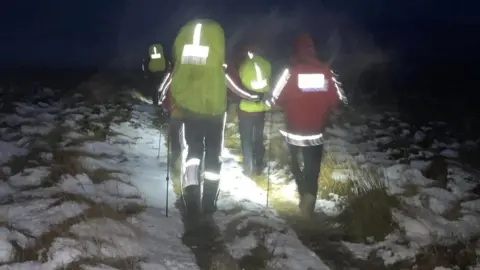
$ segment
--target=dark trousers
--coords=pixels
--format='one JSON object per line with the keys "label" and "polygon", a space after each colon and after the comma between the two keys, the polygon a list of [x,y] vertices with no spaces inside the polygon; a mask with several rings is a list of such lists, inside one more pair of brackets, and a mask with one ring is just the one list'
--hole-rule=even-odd
{"label": "dark trousers", "polygon": [[[288,143],[288,147],[291,159],[290,160],[290,165],[292,173],[294,176],[297,185],[298,191],[301,197],[306,194],[312,194],[316,199],[318,190],[318,180],[320,172],[320,168],[323,155],[324,145],[312,146],[308,146],[302,147],[289,144]],[[300,168],[299,154],[303,154],[303,169]]]}
{"label": "dark trousers", "polygon": [[159,95],[158,91],[161,84],[163,80],[164,72],[148,72],[147,83],[147,91],[148,95],[152,98],[153,105],[158,105],[159,103]]}
{"label": "dark trousers", "polygon": [[263,169],[263,162],[265,150],[264,141],[265,111],[256,113],[241,114],[238,116],[239,122],[239,129],[243,159],[243,167],[245,175],[251,175],[254,173],[260,174]]}
{"label": "dark trousers", "polygon": [[[214,211],[217,197],[220,177],[221,163],[221,155],[223,144],[223,140],[225,121],[224,116],[213,118],[201,118],[187,117],[183,118],[183,128],[181,132],[183,135],[182,142],[183,150],[186,151],[186,158],[183,165],[182,188],[184,200],[187,212],[197,212],[200,208],[200,198],[202,198],[202,205],[204,212],[210,212]],[[200,195],[201,171],[202,164],[204,165],[203,174],[203,196]]]}

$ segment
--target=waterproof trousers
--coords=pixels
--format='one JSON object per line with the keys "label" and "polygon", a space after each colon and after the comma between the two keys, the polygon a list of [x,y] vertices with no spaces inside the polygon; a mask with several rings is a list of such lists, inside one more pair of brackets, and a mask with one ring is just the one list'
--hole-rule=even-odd
{"label": "waterproof trousers", "polygon": [[[316,200],[318,191],[318,181],[323,154],[324,145],[306,146],[297,146],[289,144],[288,143],[288,147],[290,155],[290,165],[292,173],[295,179],[300,197],[301,198],[308,194],[312,195]],[[303,170],[301,167],[299,156],[301,153],[303,160]]]}
{"label": "waterproof trousers", "polygon": [[158,92],[163,79],[164,73],[165,72],[148,72],[147,85],[147,90],[148,94],[152,99],[153,105],[157,106],[159,103],[159,92]]}
{"label": "waterproof trousers", "polygon": [[[223,140],[226,115],[208,118],[194,117],[183,117],[183,124],[181,132],[182,136],[182,145],[184,158],[182,169],[182,193],[187,216],[193,218],[202,211],[207,214],[212,213],[216,210],[216,202],[218,195],[221,165],[221,154],[223,146]],[[203,193],[202,195],[200,186],[203,179]],[[202,173],[202,166],[204,167]]]}
{"label": "waterproof trousers", "polygon": [[264,155],[265,151],[264,140],[265,112],[256,112],[254,113],[240,113],[238,117],[239,121],[239,128],[241,147],[243,158],[243,166],[244,174],[249,176],[255,174],[262,174],[264,163]]}

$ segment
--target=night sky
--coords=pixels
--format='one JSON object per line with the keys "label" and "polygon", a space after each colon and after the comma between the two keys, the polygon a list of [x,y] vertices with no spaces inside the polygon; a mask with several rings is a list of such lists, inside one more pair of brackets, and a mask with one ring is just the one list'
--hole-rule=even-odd
{"label": "night sky", "polygon": [[[420,1],[349,0],[339,1],[270,1],[266,0],[248,1],[204,1],[200,1],[120,0],[92,0],[76,1],[55,0],[27,1],[9,1],[0,8],[0,62],[3,67],[11,65],[54,66],[135,66],[149,44],[156,42],[164,43],[168,50],[178,29],[189,19],[198,16],[212,17],[220,22],[225,29],[229,46],[241,39],[246,31],[258,30],[263,39],[270,39],[274,42],[286,43],[290,42],[286,33],[305,28],[320,36],[329,33],[325,18],[340,11],[353,21],[365,26],[368,31],[374,35],[376,41],[383,46],[395,46],[412,54],[426,52],[439,56],[448,54],[457,57],[465,57],[480,45],[478,36],[472,36],[480,25],[479,19],[476,13],[480,5],[472,6],[474,1],[448,1],[444,0],[432,1],[428,0]],[[196,4],[178,4],[184,2]]]}

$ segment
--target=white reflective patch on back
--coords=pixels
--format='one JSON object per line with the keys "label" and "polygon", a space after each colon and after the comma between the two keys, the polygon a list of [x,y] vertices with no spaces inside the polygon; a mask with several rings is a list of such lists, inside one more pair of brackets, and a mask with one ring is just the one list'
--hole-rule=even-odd
{"label": "white reflective patch on back", "polygon": [[155,47],[153,47],[153,53],[150,55],[151,59],[159,59],[161,58],[161,54],[157,52],[157,48]]}
{"label": "white reflective patch on back", "polygon": [[325,91],[327,90],[326,85],[325,75],[321,73],[316,73],[318,74],[298,74],[298,86],[302,91],[303,92],[318,92]]}
{"label": "white reflective patch on back", "polygon": [[259,65],[258,67],[257,63],[254,63],[254,66],[256,74],[256,79],[252,81],[251,82],[251,87],[255,90],[262,89],[266,87],[267,85],[267,80],[263,78],[263,75],[261,71]]}
{"label": "white reflective patch on back", "polygon": [[251,81],[251,87],[255,90],[262,89],[266,87],[267,86],[267,82],[264,78],[263,80],[257,80]]}
{"label": "white reflective patch on back", "polygon": [[197,24],[194,31],[192,44],[185,44],[182,51],[181,62],[183,64],[205,65],[209,54],[209,47],[200,45],[200,41],[202,24]]}

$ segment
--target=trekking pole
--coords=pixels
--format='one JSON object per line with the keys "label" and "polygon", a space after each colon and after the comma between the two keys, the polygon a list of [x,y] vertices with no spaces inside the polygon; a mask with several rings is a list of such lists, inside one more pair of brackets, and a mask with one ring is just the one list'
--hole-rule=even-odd
{"label": "trekking pole", "polygon": [[[165,211],[166,217],[168,217],[169,205],[168,207],[169,197],[169,184],[170,176],[169,178],[170,170],[170,132],[168,132],[167,135],[167,162],[166,181],[166,213]],[[170,124],[169,127],[170,129]]]}
{"label": "trekking pole", "polygon": [[267,157],[268,155],[267,166],[267,190],[266,205],[267,209],[269,206],[269,202],[270,184],[270,169],[271,149],[271,142],[273,126],[273,115],[272,111],[268,112],[270,113],[270,128],[268,138],[268,152]]}
{"label": "trekking pole", "polygon": [[159,135],[159,143],[158,148],[157,159],[159,159],[160,155],[161,147],[161,143],[162,139],[161,141],[162,135],[163,125],[160,126]]}

